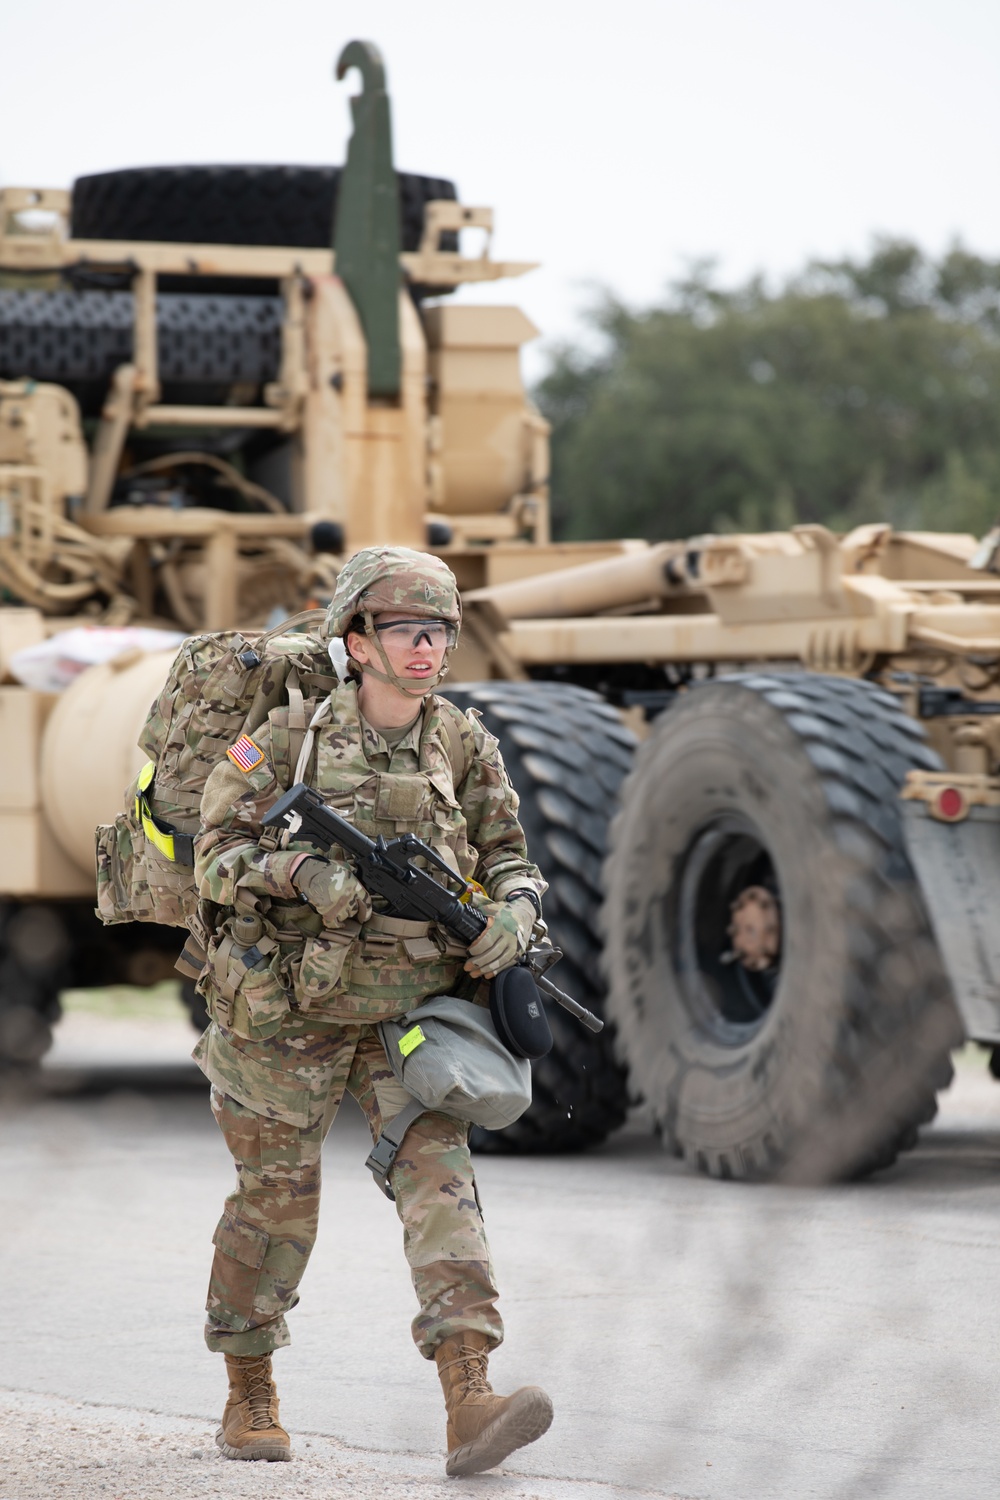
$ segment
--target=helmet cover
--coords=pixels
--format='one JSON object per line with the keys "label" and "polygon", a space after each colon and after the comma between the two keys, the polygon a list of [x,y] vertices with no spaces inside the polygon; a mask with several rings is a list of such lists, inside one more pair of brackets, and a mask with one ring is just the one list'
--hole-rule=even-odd
{"label": "helmet cover", "polygon": [[[363,620],[362,630],[372,643],[384,670],[369,663],[364,670],[411,697],[422,696],[440,684],[448,670],[448,653],[436,677],[415,682],[396,675],[374,628],[374,618],[385,611],[403,611],[410,617],[444,620],[460,628],[462,612],[456,578],[446,563],[435,555],[400,547],[374,547],[360,550],[349,560],[339,574],[337,588],[326,615],[325,629],[328,639],[345,638],[356,616]],[[349,659],[349,671],[356,676],[358,667]]]}
{"label": "helmet cover", "polygon": [[326,614],[325,628],[328,638],[345,636],[355,616],[367,613],[374,617],[385,611],[403,610],[417,618],[434,618],[461,625],[461,602],[454,574],[443,560],[434,555],[402,547],[374,547],[361,550],[349,559],[339,574],[336,591]]}

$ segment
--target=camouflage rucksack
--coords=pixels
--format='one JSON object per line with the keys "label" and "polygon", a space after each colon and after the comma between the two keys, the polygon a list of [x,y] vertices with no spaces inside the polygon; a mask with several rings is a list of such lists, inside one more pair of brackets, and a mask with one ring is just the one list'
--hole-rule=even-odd
{"label": "camouflage rucksack", "polygon": [[151,757],[126,794],[126,807],[113,824],[97,827],[98,914],[105,924],[138,921],[185,927],[194,916],[199,901],[194,881],[193,836],[197,833],[202,792],[210,771],[241,734],[254,732],[277,706],[288,703],[290,738],[306,735],[304,699],[328,693],[338,683],[325,642],[308,631],[320,626],[324,612],[313,609],[284,622],[278,629],[253,638],[234,630],[194,636],[184,642],[143,728],[138,745]]}

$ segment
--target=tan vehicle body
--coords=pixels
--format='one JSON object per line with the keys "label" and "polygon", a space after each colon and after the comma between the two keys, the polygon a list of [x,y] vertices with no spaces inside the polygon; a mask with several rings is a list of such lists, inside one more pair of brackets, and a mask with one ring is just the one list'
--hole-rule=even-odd
{"label": "tan vehicle body", "polygon": [[[643,737],[649,696],[628,687],[670,669],[676,682],[753,667],[873,681],[889,688],[923,726],[970,807],[996,803],[1000,760],[1000,649],[1000,579],[991,567],[996,547],[962,535],[897,533],[877,522],[839,538],[817,525],[769,535],[707,536],[674,542],[552,543],[549,533],[547,425],[524,392],[519,351],[537,332],[519,308],[415,299],[412,286],[448,290],[522,274],[532,266],[490,259],[491,211],[431,200],[418,249],[401,253],[398,301],[399,387],[393,399],[369,394],[367,336],[333,250],[74,239],[69,230],[69,195],[57,189],[0,189],[0,286],[53,286],[68,267],[128,276],[133,301],[134,355],[113,373],[99,419],[84,423],[71,392],[31,376],[0,383],[0,583],[11,603],[0,609],[0,845],[0,895],[27,904],[93,896],[93,825],[113,818],[142,759],[136,736],[171,657],[134,652],[83,673],[59,696],[32,691],[8,673],[14,653],[72,625],[148,624],[192,631],[263,627],[276,606],[289,613],[328,591],[340,559],[375,542],[427,546],[449,560],[465,593],[466,625],[452,680],[523,682],[553,676],[601,687]],[[157,288],[163,277],[273,278],[283,307],[278,377],[244,401],[236,391],[225,405],[178,404],[165,399],[158,364]],[[137,444],[150,435],[179,439],[197,455],[206,433],[280,436],[289,481],[282,501],[230,465],[229,482],[246,493],[244,509],[109,502]],[[169,961],[138,945],[127,973],[140,982],[170,971]],[[477,258],[440,246],[466,228],[486,237]],[[339,552],[317,554],[311,539],[319,521],[339,527]],[[937,783],[917,773],[908,793],[934,814]],[[982,1024],[979,1035],[1000,1042],[1000,1024]]]}

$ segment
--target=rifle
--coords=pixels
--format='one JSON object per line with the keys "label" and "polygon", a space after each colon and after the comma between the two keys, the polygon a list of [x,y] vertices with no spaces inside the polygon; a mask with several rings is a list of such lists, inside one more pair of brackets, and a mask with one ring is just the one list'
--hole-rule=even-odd
{"label": "rifle", "polygon": [[[438,923],[462,943],[469,945],[484,931],[489,920],[483,912],[467,903],[473,889],[429,846],[410,832],[387,841],[382,835],[373,841],[328,806],[316,791],[300,781],[284,794],[262,820],[265,827],[283,825],[295,839],[305,840],[326,851],[335,843],[354,856],[356,877],[369,893],[384,898],[390,914],[400,918]],[[602,1030],[605,1023],[549,980],[546,972],[562,955],[560,949],[550,946],[529,949],[519,962],[531,971],[538,989],[596,1033]],[[418,857],[437,867],[461,891],[457,894],[411,861]]]}

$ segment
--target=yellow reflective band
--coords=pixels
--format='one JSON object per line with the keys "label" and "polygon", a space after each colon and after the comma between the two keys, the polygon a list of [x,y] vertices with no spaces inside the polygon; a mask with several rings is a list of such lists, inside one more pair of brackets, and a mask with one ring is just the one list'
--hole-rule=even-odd
{"label": "yellow reflective band", "polygon": [[423,1043],[426,1039],[420,1025],[416,1025],[399,1039],[398,1046],[400,1053],[405,1057]]}
{"label": "yellow reflective band", "polygon": [[135,814],[141,825],[146,838],[163,856],[172,862],[177,862],[178,856],[175,844],[175,831],[167,824],[156,818],[151,808],[146,793],[151,789],[155,775],[155,763],[149,760],[140,771],[136,784]]}
{"label": "yellow reflective band", "polygon": [[158,826],[144,798],[142,802],[141,820],[144,833],[149,842],[155,847],[170,861],[175,861],[175,846],[173,833],[165,833]]}

